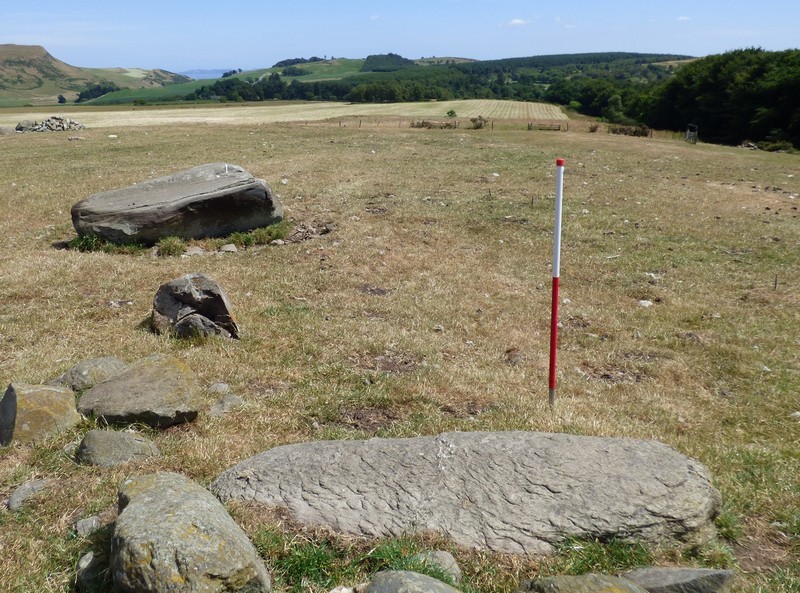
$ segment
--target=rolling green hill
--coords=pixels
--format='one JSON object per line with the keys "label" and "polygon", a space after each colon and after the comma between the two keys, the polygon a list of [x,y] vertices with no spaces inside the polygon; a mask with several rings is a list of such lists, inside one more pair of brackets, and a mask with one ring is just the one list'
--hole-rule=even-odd
{"label": "rolling green hill", "polygon": [[91,85],[104,81],[110,81],[122,88],[156,88],[181,82],[189,82],[190,78],[158,69],[152,70],[116,68],[110,69],[80,68],[65,63],[55,58],[42,47],[10,44],[0,44],[0,106],[55,104],[61,94],[71,103],[80,91]]}

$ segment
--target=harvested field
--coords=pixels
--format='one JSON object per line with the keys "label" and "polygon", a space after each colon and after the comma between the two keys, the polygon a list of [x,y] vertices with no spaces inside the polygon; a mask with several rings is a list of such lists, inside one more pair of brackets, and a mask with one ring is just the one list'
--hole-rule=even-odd
{"label": "harvested field", "polygon": [[[458,118],[468,120],[479,115],[489,119],[508,119],[530,121],[568,120],[560,108],[550,104],[491,100],[465,100],[420,103],[364,104],[316,102],[308,103],[276,103],[187,107],[163,109],[141,108],[110,109],[69,107],[64,113],[90,127],[105,128],[140,126],[191,124],[226,124],[235,125],[286,122],[306,122],[359,117],[376,119],[403,118],[444,118],[450,110],[455,111]],[[28,111],[19,109],[0,110],[0,126],[14,126],[23,119],[40,120],[52,114],[51,110]]]}

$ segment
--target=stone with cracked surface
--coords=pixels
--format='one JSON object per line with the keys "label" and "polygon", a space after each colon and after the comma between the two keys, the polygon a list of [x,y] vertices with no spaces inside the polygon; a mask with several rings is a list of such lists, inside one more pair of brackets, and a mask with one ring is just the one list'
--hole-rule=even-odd
{"label": "stone with cracked surface", "polygon": [[326,525],[341,532],[378,537],[393,536],[416,531],[438,531],[460,545],[502,552],[546,554],[553,552],[553,545],[569,537],[617,538],[656,543],[701,541],[713,535],[713,520],[721,503],[718,492],[712,487],[703,466],[660,442],[527,432],[445,433],[435,437],[313,442],[277,447],[243,462],[223,473],[210,487],[222,500],[248,500],[285,508],[294,519],[307,524]]}

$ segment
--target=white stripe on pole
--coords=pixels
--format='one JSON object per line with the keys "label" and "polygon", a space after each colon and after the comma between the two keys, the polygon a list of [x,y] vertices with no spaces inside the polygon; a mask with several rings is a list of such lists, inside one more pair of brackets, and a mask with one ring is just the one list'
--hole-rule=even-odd
{"label": "white stripe on pole", "polygon": [[554,240],[553,263],[553,278],[560,278],[560,261],[561,239],[562,215],[563,189],[563,185],[564,167],[565,163],[564,159],[557,159],[556,180],[555,215]]}

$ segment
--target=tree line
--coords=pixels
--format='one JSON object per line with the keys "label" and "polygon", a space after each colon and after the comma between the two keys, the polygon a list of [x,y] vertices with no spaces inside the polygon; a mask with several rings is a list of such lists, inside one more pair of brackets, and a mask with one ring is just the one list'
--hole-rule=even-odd
{"label": "tree line", "polygon": [[[276,99],[313,101],[393,102],[481,98],[552,102],[614,124],[641,125],[659,129],[684,130],[690,124],[698,126],[702,140],[734,145],[748,139],[769,148],[800,148],[800,50],[773,52],[750,48],[688,61],[686,56],[659,54],[608,53],[563,55],[435,65],[417,65],[395,54],[368,57],[361,74],[338,80],[313,81],[287,80],[276,72],[256,81],[236,76],[219,80],[190,94],[187,100],[263,101]],[[304,62],[292,60],[281,63],[285,67]]]}

